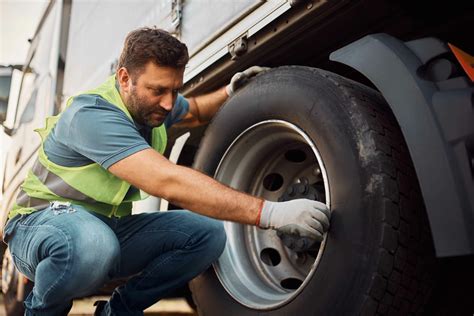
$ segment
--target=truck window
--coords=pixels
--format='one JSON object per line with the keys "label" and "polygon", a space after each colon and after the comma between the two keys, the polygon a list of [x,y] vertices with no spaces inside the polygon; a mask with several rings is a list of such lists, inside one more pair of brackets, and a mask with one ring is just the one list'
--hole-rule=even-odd
{"label": "truck window", "polygon": [[0,123],[5,121],[6,117],[6,113],[8,102],[9,93],[11,84],[11,76],[0,76]]}
{"label": "truck window", "polygon": [[38,93],[38,89],[35,89],[33,93],[32,93],[28,102],[21,116],[20,123],[21,124],[30,122],[34,119],[35,107],[37,97]]}

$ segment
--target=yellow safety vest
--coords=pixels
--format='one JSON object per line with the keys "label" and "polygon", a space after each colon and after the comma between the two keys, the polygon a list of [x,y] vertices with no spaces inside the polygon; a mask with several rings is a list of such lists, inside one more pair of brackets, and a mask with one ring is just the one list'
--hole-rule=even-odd
{"label": "yellow safety vest", "polygon": [[[22,185],[21,190],[13,207],[9,214],[9,219],[18,214],[28,214],[46,207],[53,201],[65,201],[80,205],[90,210],[110,217],[130,215],[132,207],[132,202],[146,198],[148,195],[140,190],[124,199],[130,187],[129,183],[117,177],[96,163],[78,167],[67,167],[56,164],[48,159],[43,146],[46,139],[59,119],[61,114],[46,119],[46,124],[44,128],[35,130],[41,136],[41,144],[36,162]],[[80,94],[98,95],[120,109],[132,120],[131,116],[124,104],[115,85],[115,75],[110,77],[101,85],[95,89]],[[152,147],[163,155],[167,144],[167,136],[164,124],[152,130]],[[67,102],[66,106],[72,104],[73,96]]]}

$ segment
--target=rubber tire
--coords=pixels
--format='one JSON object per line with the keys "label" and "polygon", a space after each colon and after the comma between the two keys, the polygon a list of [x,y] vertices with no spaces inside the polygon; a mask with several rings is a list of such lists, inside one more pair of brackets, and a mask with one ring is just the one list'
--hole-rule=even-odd
{"label": "rubber tire", "polygon": [[217,315],[362,315],[388,314],[393,315],[420,314],[431,292],[434,251],[422,198],[407,148],[399,128],[387,104],[379,93],[365,86],[323,70],[305,67],[292,66],[275,68],[254,79],[225,104],[206,131],[195,159],[194,168],[212,176],[223,154],[237,136],[247,128],[261,121],[272,119],[284,120],[296,125],[308,134],[318,148],[328,174],[332,209],[331,227],[322,260],[309,283],[295,299],[277,310],[267,311],[249,309],[233,299],[219,282],[212,267],[189,284],[200,315],[210,316]]}

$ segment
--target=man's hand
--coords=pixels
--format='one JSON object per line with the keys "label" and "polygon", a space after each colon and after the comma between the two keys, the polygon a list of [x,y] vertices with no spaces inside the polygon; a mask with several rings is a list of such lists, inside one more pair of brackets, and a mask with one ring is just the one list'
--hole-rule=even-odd
{"label": "man's hand", "polygon": [[319,241],[323,240],[323,235],[327,230],[329,226],[330,212],[324,203],[319,202],[306,199],[297,199],[285,202],[278,202],[264,201],[263,207],[261,213],[259,225],[262,228],[271,228],[276,230],[282,234],[303,237],[307,237]]}
{"label": "man's hand", "polygon": [[229,97],[231,97],[236,93],[238,89],[242,88],[251,78],[260,73],[270,69],[270,68],[267,67],[253,66],[242,72],[239,72],[233,75],[230,82],[226,87],[226,91]]}

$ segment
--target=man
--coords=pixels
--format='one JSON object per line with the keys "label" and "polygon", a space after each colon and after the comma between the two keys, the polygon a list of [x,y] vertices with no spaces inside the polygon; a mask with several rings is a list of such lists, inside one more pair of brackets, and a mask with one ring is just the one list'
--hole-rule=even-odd
{"label": "man", "polygon": [[[231,84],[210,94],[187,99],[177,93],[183,84],[183,72],[188,59],[187,47],[164,31],[153,28],[141,28],[127,35],[116,74],[99,87],[73,97],[61,115],[47,119],[45,128],[38,130],[42,140],[37,161],[23,184],[16,204],[10,212],[4,235],[17,269],[34,282],[33,291],[25,301],[26,315],[66,315],[71,307],[73,298],[91,294],[110,279],[132,276],[124,285],[115,289],[109,301],[98,306],[96,315],[143,315],[143,311],[171,291],[182,286],[209,267],[221,255],[227,238],[219,219],[275,229],[282,233],[320,239],[329,226],[329,212],[324,204],[304,199],[280,203],[267,201],[233,190],[194,170],[173,164],[162,155],[166,146],[166,128],[174,124],[191,127],[207,123],[229,96],[262,69],[252,68],[233,77]],[[144,197],[141,191],[167,200],[188,210],[131,215],[131,203]]]}

